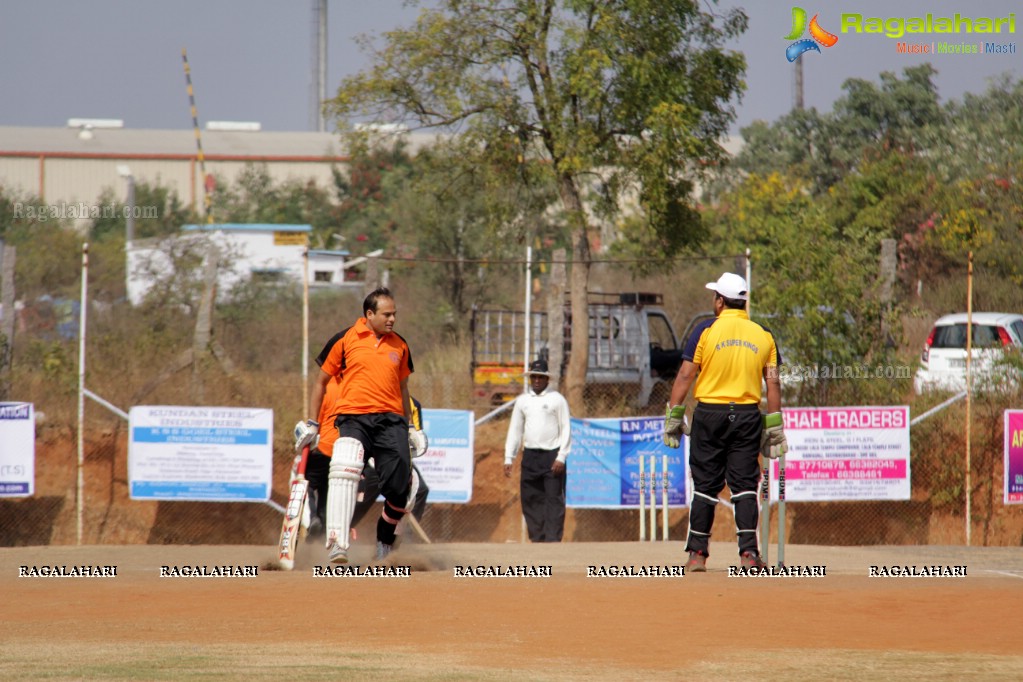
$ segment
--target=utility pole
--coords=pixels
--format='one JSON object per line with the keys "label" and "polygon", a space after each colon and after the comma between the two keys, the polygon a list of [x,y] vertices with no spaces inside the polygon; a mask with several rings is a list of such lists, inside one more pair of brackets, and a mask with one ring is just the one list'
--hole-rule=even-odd
{"label": "utility pole", "polygon": [[794,61],[794,96],[793,107],[796,111],[804,109],[804,99],[803,94],[804,90],[803,81],[803,68],[802,55]]}

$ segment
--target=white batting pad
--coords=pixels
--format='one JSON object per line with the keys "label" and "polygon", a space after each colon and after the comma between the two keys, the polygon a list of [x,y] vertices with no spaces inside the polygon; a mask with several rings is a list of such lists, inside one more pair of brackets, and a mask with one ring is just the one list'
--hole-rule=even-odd
{"label": "white batting pad", "polygon": [[358,486],[364,466],[364,450],[362,445],[356,438],[342,437],[335,442],[329,470],[327,506],[326,511],[327,540],[326,544],[328,548],[334,538],[342,548],[347,549],[350,543],[350,527],[356,501]]}

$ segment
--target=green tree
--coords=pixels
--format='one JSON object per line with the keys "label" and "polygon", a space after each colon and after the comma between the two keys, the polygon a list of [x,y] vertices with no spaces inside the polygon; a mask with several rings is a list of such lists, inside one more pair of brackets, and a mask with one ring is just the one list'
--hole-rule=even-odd
{"label": "green tree", "polygon": [[266,164],[246,164],[234,183],[218,182],[218,192],[214,195],[212,211],[218,223],[310,224],[321,237],[337,231],[339,218],[337,206],[328,187],[322,187],[312,180],[287,180],[275,183]]}
{"label": "green tree", "polygon": [[[355,119],[395,115],[418,126],[437,127],[464,135],[474,157],[507,170],[508,182],[521,183],[515,158],[536,161],[556,188],[572,248],[571,305],[576,319],[586,319],[586,294],[591,258],[590,235],[592,220],[585,204],[588,186],[606,199],[592,204],[605,217],[618,213],[628,192],[634,191],[666,257],[689,243],[697,217],[691,206],[692,174],[724,156],[719,144],[735,114],[729,102],[743,90],[744,57],[723,45],[746,30],[747,19],[739,9],[720,16],[702,11],[698,3],[673,0],[441,0],[436,9],[424,9],[414,27],[389,32],[368,71],[343,80],[330,105],[342,131],[350,131]],[[566,380],[568,398],[574,409],[581,409],[588,345],[586,325],[575,325]]]}
{"label": "green tree", "polygon": [[[141,180],[136,182],[135,190],[134,225],[134,239],[143,239],[168,236],[177,233],[182,225],[197,221],[198,216],[181,201],[176,191],[158,183],[152,184]],[[128,206],[118,199],[113,190],[107,188],[96,201],[99,207],[114,207],[113,211],[103,211],[100,216],[92,221],[89,231],[90,239],[96,241],[120,240],[122,244],[125,238]]]}
{"label": "green tree", "polygon": [[338,203],[336,214],[339,231],[350,249],[356,247],[369,251],[382,248],[391,252],[409,239],[409,234],[398,235],[400,225],[393,214],[392,206],[397,195],[407,187],[412,173],[412,159],[407,151],[407,144],[400,137],[383,141],[371,139],[353,140],[347,174],[334,170],[334,187]]}
{"label": "green tree", "polygon": [[58,297],[72,297],[79,287],[82,237],[63,216],[54,214],[55,207],[47,204],[37,197],[12,191],[0,185],[0,238],[17,249],[17,261],[15,271],[15,290],[19,299],[31,300],[43,295]]}
{"label": "green tree", "polygon": [[[107,189],[102,192],[95,205],[104,208],[98,217],[92,220],[88,233],[90,242],[90,287],[92,295],[98,299],[115,301],[126,297],[126,227],[128,206],[122,203],[113,190]],[[183,225],[199,221],[198,216],[183,203],[173,189],[139,180],[135,186],[134,223],[134,238],[137,244],[140,240],[164,238],[178,233]]]}
{"label": "green tree", "polygon": [[[705,215],[716,238],[711,248],[736,252],[749,245],[753,252],[754,274],[753,317],[776,333],[785,365],[792,367],[861,367],[865,361],[875,366],[892,361],[882,322],[886,316],[895,316],[882,305],[875,292],[880,239],[890,234],[890,225],[872,222],[869,209],[836,219],[831,201],[812,196],[806,180],[774,174],[765,177],[750,175]],[[830,400],[851,400],[884,383],[859,381],[844,376],[796,383],[800,402],[807,404],[828,404]]]}
{"label": "green tree", "polygon": [[527,187],[509,188],[505,183],[506,171],[503,167],[478,163],[464,147],[464,139],[454,138],[424,149],[415,157],[411,179],[395,200],[393,214],[396,222],[415,229],[404,231],[411,237],[404,255],[436,261],[438,267],[430,269],[430,286],[443,293],[443,307],[437,311],[442,317],[463,318],[475,304],[492,301],[508,292],[499,283],[508,273],[507,267],[484,265],[488,260],[521,260],[526,243],[540,242],[535,257],[539,260],[549,255],[551,249],[566,244],[558,242],[558,226],[543,212],[556,198],[552,187],[536,184],[541,178],[533,178]]}
{"label": "green tree", "polygon": [[864,161],[897,151],[908,154],[931,153],[936,134],[945,123],[946,116],[938,101],[937,89],[933,81],[936,71],[930,64],[904,68],[902,79],[890,72],[881,72],[878,85],[863,79],[849,79],[843,85],[844,95],[835,101],[832,113],[822,114],[813,109],[793,111],[771,124],[759,121],[741,130],[745,143],[733,167],[741,173],[768,174],[772,172],[794,173],[810,181],[813,193],[820,194],[860,167]]}
{"label": "green tree", "polygon": [[983,94],[966,93],[961,100],[952,100],[945,107],[945,126],[932,130],[928,140],[928,148],[932,150],[931,163],[944,182],[952,182],[989,177],[1014,180],[1023,166],[1023,148],[1011,142],[1023,136],[1023,79],[1014,80],[1007,75],[992,81]]}

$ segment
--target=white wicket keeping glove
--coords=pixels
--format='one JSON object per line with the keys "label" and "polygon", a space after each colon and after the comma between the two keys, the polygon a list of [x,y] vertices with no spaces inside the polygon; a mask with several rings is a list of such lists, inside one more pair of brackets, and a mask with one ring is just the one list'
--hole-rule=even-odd
{"label": "white wicket keeping glove", "polygon": [[409,427],[409,446],[411,457],[416,458],[420,457],[426,453],[428,449],[428,439],[424,431]]}
{"label": "white wicket keeping glove", "polygon": [[761,451],[768,457],[775,460],[787,451],[787,442],[783,428],[783,421],[781,412],[775,412],[763,416],[763,431],[761,443]]}
{"label": "white wicket keeping glove", "polygon": [[689,435],[690,429],[685,413],[686,409],[684,405],[679,405],[672,407],[669,402],[666,407],[665,425],[663,439],[663,443],[670,448],[676,449],[680,446],[682,435]]}
{"label": "white wicket keeping glove", "polygon": [[294,430],[295,444],[296,451],[301,451],[307,444],[311,450],[317,447],[319,442],[319,423],[313,420],[310,419],[296,423]]}

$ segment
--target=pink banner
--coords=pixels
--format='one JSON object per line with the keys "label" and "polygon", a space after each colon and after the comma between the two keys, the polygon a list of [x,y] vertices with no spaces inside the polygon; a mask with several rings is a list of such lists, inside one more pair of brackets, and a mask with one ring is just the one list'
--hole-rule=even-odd
{"label": "pink banner", "polygon": [[1018,504],[1023,503],[1023,410],[1006,410],[1004,414],[1005,438],[1004,459],[1005,463],[1004,478],[1004,503],[1009,504]]}
{"label": "pink banner", "polygon": [[783,410],[784,426],[785,430],[812,429],[900,429],[908,426],[908,408],[903,406],[891,407],[807,408],[787,408]]}
{"label": "pink banner", "polygon": [[907,462],[903,460],[884,460],[830,459],[822,461],[792,461],[786,463],[786,476],[787,480],[890,479],[905,479],[907,474]]}

